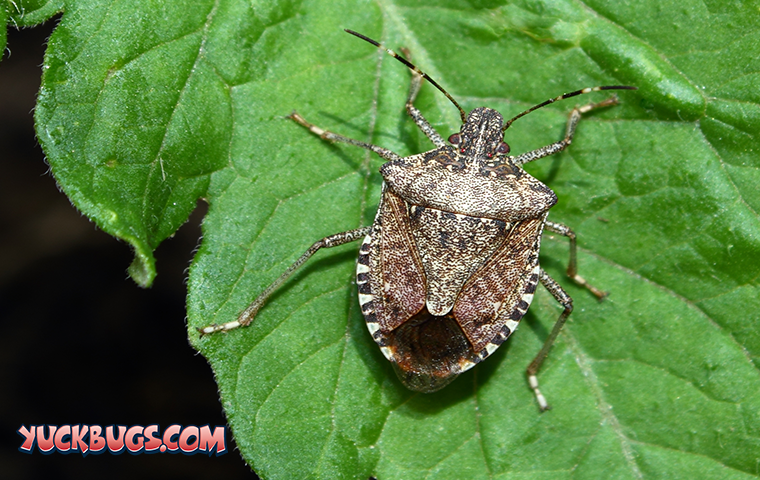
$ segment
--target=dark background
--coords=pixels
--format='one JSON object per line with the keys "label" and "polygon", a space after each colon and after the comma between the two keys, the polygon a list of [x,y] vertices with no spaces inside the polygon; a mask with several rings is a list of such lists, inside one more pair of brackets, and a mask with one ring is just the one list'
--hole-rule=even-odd
{"label": "dark background", "polygon": [[129,246],[98,230],[87,218],[82,216],[58,189],[34,135],[33,110],[39,86],[45,43],[57,23],[56,19],[36,28],[8,32],[8,45],[0,65],[0,231],[0,432],[0,470],[2,478],[255,478],[238,453],[228,431],[228,453],[221,456],[167,454],[114,455],[107,453],[82,457],[81,453],[44,455],[36,449],[32,455],[19,452],[23,437],[16,433],[19,427],[44,424],[159,425],[162,431],[170,425],[226,425],[212,373],[206,361],[188,345],[185,327],[186,272],[201,235],[200,223],[207,207],[202,203],[173,239],[165,241],[156,252],[158,276],[152,288],[140,289],[125,273],[133,255]]}

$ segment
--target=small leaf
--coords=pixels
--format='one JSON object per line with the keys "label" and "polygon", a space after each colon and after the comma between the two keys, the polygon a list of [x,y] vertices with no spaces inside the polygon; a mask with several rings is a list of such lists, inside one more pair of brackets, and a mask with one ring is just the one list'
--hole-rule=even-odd
{"label": "small leaf", "polygon": [[[144,286],[150,285],[155,275],[153,250],[182,224],[195,206],[197,198],[207,190],[210,173],[226,167],[232,130],[229,87],[218,75],[202,49],[209,27],[207,16],[213,8],[213,2],[192,2],[192,9],[183,2],[147,3],[155,8],[135,8],[134,2],[92,2],[73,2],[48,44],[42,86],[35,115],[38,135],[59,183],[75,205],[89,215],[103,230],[129,242],[135,248],[135,260],[129,270],[134,280]],[[176,19],[166,23],[163,18]]]}

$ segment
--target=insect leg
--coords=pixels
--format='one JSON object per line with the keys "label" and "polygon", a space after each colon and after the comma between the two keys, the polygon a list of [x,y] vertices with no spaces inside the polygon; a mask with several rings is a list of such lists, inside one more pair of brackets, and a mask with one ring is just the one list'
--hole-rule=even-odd
{"label": "insect leg", "polygon": [[[421,74],[413,70],[411,83],[406,105],[406,109],[408,113],[420,129],[431,141],[435,146],[439,148],[446,145],[444,139],[434,129],[417,108],[413,104],[420,89],[423,78]],[[409,57],[408,51],[404,50],[404,53]]]}
{"label": "insect leg", "polygon": [[382,147],[349,138],[323,129],[308,122],[299,114],[295,110],[287,117],[307,128],[313,133],[328,141],[346,143],[370,150],[387,160],[392,161],[402,159],[399,155],[389,150]]}
{"label": "insect leg", "polygon": [[528,367],[526,372],[529,384],[533,390],[540,408],[542,412],[551,408],[538,387],[538,381],[536,376],[559,333],[573,309],[572,299],[557,282],[550,277],[542,268],[539,273],[539,280],[558,302],[564,307],[564,311],[560,315],[547,339],[539,352]]}
{"label": "insect leg", "polygon": [[564,236],[569,238],[570,244],[570,258],[567,270],[567,275],[577,284],[587,289],[597,297],[601,302],[608,294],[608,292],[604,292],[592,286],[582,277],[577,274],[576,235],[570,228],[563,224],[547,221],[545,221],[545,228],[550,231]]}
{"label": "insect leg", "polygon": [[614,105],[618,104],[618,98],[614,96],[601,102],[588,104],[583,106],[574,108],[570,113],[567,125],[565,137],[560,141],[529,152],[526,152],[513,158],[513,163],[520,165],[545,157],[564,150],[572,141],[577,125],[581,118],[581,115],[595,109]]}
{"label": "insect leg", "polygon": [[303,254],[278,278],[263,291],[239,316],[237,320],[221,324],[215,324],[204,327],[198,328],[201,335],[230,330],[249,325],[253,320],[259,310],[266,302],[269,297],[302,265],[315,253],[322,248],[328,248],[337,246],[354,241],[364,237],[369,234],[372,227],[368,226],[357,229],[339,233],[324,238],[316,242]]}

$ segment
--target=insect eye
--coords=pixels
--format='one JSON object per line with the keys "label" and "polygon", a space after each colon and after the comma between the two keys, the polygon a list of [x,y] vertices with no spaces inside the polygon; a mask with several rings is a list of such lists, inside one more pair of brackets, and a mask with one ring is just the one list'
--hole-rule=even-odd
{"label": "insect eye", "polygon": [[456,133],[454,134],[452,134],[448,139],[449,143],[450,143],[453,145],[458,145],[461,141],[460,134]]}
{"label": "insect eye", "polygon": [[501,142],[497,148],[497,150],[496,150],[498,154],[506,154],[510,152],[510,148],[508,144],[505,142]]}

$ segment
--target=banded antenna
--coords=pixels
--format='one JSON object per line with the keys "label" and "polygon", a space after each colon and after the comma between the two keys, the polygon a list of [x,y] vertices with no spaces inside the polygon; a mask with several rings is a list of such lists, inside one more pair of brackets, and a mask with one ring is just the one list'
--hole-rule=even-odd
{"label": "banded antenna", "polygon": [[517,115],[506,122],[502,130],[506,131],[513,122],[523,116],[545,106],[560,100],[596,91],[611,90],[637,90],[637,87],[631,86],[598,86],[594,87],[590,87],[561,95],[545,101],[530,108]]}
{"label": "banded antenna", "polygon": [[444,89],[434,80],[416,66],[395,52],[387,48],[378,42],[357,32],[345,28],[346,32],[366,41],[379,48],[384,50],[387,53],[427,80],[444,94],[456,107],[459,110],[462,121],[462,123],[466,123],[466,113],[448,92]]}
{"label": "banded antenna", "polygon": [[[423,71],[400,55],[384,46],[380,43],[364,35],[346,28],[346,32],[359,38],[381,49],[427,80],[447,97],[459,111],[463,124],[466,123],[467,116],[466,113],[450,94],[434,80]],[[637,90],[637,87],[615,85],[613,86],[602,86],[590,87],[568,93],[549,99],[526,110],[515,116],[506,122],[502,130],[506,131],[514,121],[540,108],[560,100],[592,92],[607,90]]]}

